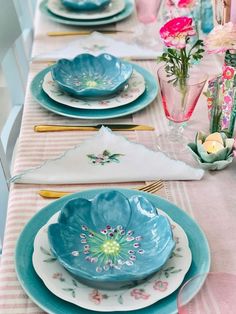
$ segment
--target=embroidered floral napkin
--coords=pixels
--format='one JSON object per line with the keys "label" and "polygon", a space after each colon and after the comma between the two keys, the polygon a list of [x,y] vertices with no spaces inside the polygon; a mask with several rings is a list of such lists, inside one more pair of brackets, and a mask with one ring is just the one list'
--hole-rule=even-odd
{"label": "embroidered floral napkin", "polygon": [[[52,61],[57,60],[62,58],[66,58],[71,59],[80,54],[85,53],[89,53],[95,55],[95,56],[103,53],[107,53],[122,58],[145,59],[156,59],[156,57],[162,53],[161,48],[160,51],[149,49],[137,44],[131,43],[127,43],[121,40],[115,39],[110,36],[102,34],[98,32],[94,32],[90,35],[81,37],[78,39],[73,41],[62,49],[58,49],[47,53],[33,56],[33,60],[48,60]],[[160,43],[160,48],[162,47]]]}
{"label": "embroidered floral napkin", "polygon": [[67,151],[56,159],[48,160],[37,168],[30,169],[12,178],[12,182],[21,183],[52,184],[98,183],[144,181],[149,181],[158,179],[169,180],[200,180],[204,174],[203,170],[193,168],[181,161],[172,160],[161,152],[151,151],[143,145],[130,142],[123,136],[114,134],[109,128],[102,127],[95,136],[93,136],[74,148]]}

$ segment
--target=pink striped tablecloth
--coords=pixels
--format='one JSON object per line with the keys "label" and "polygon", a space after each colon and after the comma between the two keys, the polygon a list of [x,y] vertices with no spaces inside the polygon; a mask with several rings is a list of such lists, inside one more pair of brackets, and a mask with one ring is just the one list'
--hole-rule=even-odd
{"label": "pink striped tablecloth", "polygon": [[[161,194],[188,213],[197,221],[204,231],[209,242],[212,260],[211,271],[223,271],[236,273],[236,193],[236,161],[223,171],[215,172],[207,172],[201,181],[170,181],[165,184],[165,189]],[[0,268],[0,314],[40,314],[44,312],[34,304],[24,292],[16,276],[14,264],[14,255],[17,238],[24,227],[33,215],[52,201],[41,198],[37,192],[42,187],[38,185],[26,185],[20,184],[11,186],[3,251]],[[45,160],[56,157],[67,149],[81,142],[92,134],[88,132],[37,133],[32,129],[35,124],[71,123],[71,119],[57,115],[42,108],[31,96],[29,86],[32,79],[41,69],[45,68],[48,64],[38,63],[32,63],[31,66],[24,110],[22,125],[15,162],[15,174],[30,167],[37,166]],[[156,149],[159,142],[158,136],[164,133],[168,126],[158,97],[152,104],[143,110],[132,115],[111,120],[114,122],[130,122],[148,124],[155,126],[155,132],[122,132],[129,140],[144,144],[152,149]],[[49,38],[45,35],[47,31],[75,29],[74,28],[53,23],[38,12],[36,18],[36,27],[34,49],[34,54],[45,52],[69,44],[70,37]],[[197,130],[202,130],[207,132],[209,124],[207,114],[206,101],[202,95],[185,133],[189,138],[193,139]],[[220,64],[212,57],[204,59],[203,68],[212,75],[220,69]],[[154,61],[138,62],[156,76],[157,65]],[[119,28],[125,28],[133,26],[137,23],[135,15],[119,24]],[[190,153],[180,153],[176,152],[176,156],[196,167]],[[74,191],[87,187],[78,185],[65,187],[51,186],[52,189],[66,189]],[[130,185],[121,183],[120,186],[124,187]],[[50,187],[42,186],[46,189]]]}

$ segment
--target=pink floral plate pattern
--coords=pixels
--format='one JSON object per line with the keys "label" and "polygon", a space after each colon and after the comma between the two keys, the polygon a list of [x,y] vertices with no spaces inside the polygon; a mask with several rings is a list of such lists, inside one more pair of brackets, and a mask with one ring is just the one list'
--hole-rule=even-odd
{"label": "pink floral plate pattern", "polygon": [[59,212],[52,216],[48,223],[41,228],[35,237],[33,257],[33,265],[36,272],[50,291],[60,298],[84,308],[96,311],[126,311],[138,309],[146,307],[166,297],[176,290],[182,282],[191,264],[192,258],[191,252],[188,244],[188,240],[184,230],[162,211],[158,209],[159,213],[168,217],[172,225],[174,238],[176,242],[176,246],[170,258],[161,270],[154,275],[153,277],[134,287],[120,290],[102,290],[89,287],[79,282],[62,267],[50,251],[49,246],[47,232],[48,225],[57,221]]}
{"label": "pink floral plate pattern", "polygon": [[124,90],[114,97],[108,99],[92,100],[85,100],[74,97],[60,90],[56,82],[52,78],[50,71],[45,75],[42,87],[45,93],[52,99],[58,102],[71,107],[83,109],[108,109],[117,107],[122,106],[128,104],[132,102],[142,95],[145,90],[145,82],[144,78],[140,73],[135,70],[133,70],[131,77],[128,82],[127,86]]}

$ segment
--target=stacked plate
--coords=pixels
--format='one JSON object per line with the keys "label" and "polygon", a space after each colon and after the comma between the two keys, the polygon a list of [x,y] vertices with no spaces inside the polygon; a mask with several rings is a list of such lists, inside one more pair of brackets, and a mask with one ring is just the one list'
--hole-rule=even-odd
{"label": "stacked plate", "polygon": [[89,54],[81,54],[72,60],[62,59],[58,61],[56,65],[47,68],[36,75],[32,82],[31,87],[32,94],[37,101],[45,108],[58,114],[74,118],[95,119],[104,119],[122,116],[133,113],[144,108],[154,100],[158,91],[156,79],[145,69],[137,65],[125,62],[109,54],[102,54],[96,57]]}
{"label": "stacked plate", "polygon": [[43,0],[40,6],[42,13],[46,15],[51,19],[57,22],[70,25],[86,26],[103,25],[115,23],[128,17],[132,13],[134,8],[131,0],[95,0],[97,1],[87,0],[80,1],[74,0]]}
{"label": "stacked plate", "polygon": [[[49,313],[61,314],[66,313],[88,313],[87,310],[112,312],[121,311],[144,314],[169,313],[177,313],[176,302],[177,290],[181,283],[194,275],[208,271],[210,264],[209,248],[205,236],[195,222],[182,211],[167,201],[156,196],[137,191],[122,189],[112,190],[106,189],[84,191],[55,201],[37,213],[26,226],[19,239],[16,250],[16,268],[19,280],[27,293],[39,306]],[[118,290],[105,289],[96,286],[96,282],[102,281],[107,283],[107,277],[119,284],[120,278],[125,275],[125,280],[136,276],[139,280],[145,272],[145,276],[140,282],[131,280],[131,284]],[[81,283],[81,278],[87,278],[94,273],[89,284]],[[164,253],[165,259],[160,258]],[[116,276],[120,272],[122,276]]]}

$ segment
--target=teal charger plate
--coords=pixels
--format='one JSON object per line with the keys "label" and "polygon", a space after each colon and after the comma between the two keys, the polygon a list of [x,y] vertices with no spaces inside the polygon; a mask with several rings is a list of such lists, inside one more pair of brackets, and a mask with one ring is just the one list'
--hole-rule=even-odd
{"label": "teal charger plate", "polygon": [[60,115],[69,117],[73,118],[88,119],[106,119],[124,116],[130,114],[134,113],[146,107],[156,98],[158,91],[157,79],[148,71],[142,67],[132,63],[133,68],[141,74],[145,78],[146,89],[141,96],[131,103],[126,105],[115,108],[107,109],[83,109],[73,108],[62,104],[57,102],[52,99],[44,92],[42,87],[44,76],[50,71],[52,66],[46,68],[38,73],[33,79],[31,83],[31,91],[32,95],[37,102],[43,107],[48,110]]}
{"label": "teal charger plate", "polygon": [[42,13],[50,19],[56,22],[69,25],[86,26],[104,25],[118,22],[128,17],[133,12],[134,8],[134,7],[133,3],[129,0],[125,0],[125,6],[124,10],[117,14],[113,16],[101,19],[93,20],[75,20],[61,17],[54,14],[48,10],[47,5],[48,0],[43,0],[40,4],[39,8]]}
{"label": "teal charger plate", "polygon": [[[37,213],[27,224],[23,230],[17,242],[15,256],[15,265],[18,278],[23,288],[28,295],[37,305],[48,313],[53,314],[83,314],[102,313],[84,309],[63,300],[57,297],[48,290],[36,273],[32,264],[33,244],[35,236],[39,230],[50,218],[54,214],[67,202],[75,196],[91,199],[98,193],[109,189],[95,189],[93,190],[88,190],[64,197],[50,204]],[[210,267],[210,253],[207,240],[202,230],[194,220],[183,211],[163,198],[143,192],[125,189],[116,189],[128,197],[130,197],[135,194],[144,196],[157,207],[165,212],[183,228],[188,237],[190,247],[192,254],[192,264],[183,282],[198,274],[208,272]],[[142,309],[131,311],[126,311],[125,313],[132,314],[172,314],[177,313],[177,299],[178,289],[169,296],[148,307]],[[125,314],[120,312],[105,312],[108,314],[116,313],[117,314]]]}

